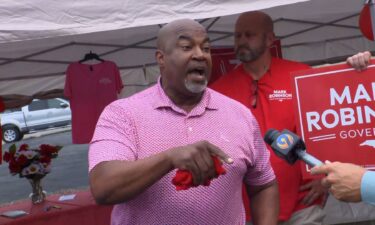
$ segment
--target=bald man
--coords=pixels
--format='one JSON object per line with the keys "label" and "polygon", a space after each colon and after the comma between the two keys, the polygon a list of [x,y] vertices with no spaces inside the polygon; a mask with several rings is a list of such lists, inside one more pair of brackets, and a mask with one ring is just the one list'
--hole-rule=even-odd
{"label": "bald man", "polygon": [[[156,85],[129,98],[116,101],[107,106],[99,119],[89,151],[89,175],[92,194],[99,204],[115,204],[111,217],[112,225],[158,224],[195,225],[227,225],[232,224],[245,225],[245,212],[242,204],[241,185],[244,181],[252,198],[254,224],[259,225],[276,225],[278,212],[278,190],[273,171],[269,162],[269,154],[263,142],[256,120],[245,106],[206,87],[211,73],[210,41],[205,30],[198,22],[186,19],[172,22],[160,29],[157,42],[156,59],[160,67],[161,77]],[[184,171],[191,175],[192,180],[186,182],[190,189],[178,192],[171,182],[177,170]],[[219,176],[214,161],[217,157],[227,173]]]}
{"label": "bald man", "polygon": [[[295,62],[272,57],[270,50],[275,38],[271,16],[259,11],[242,13],[236,21],[234,35],[235,41],[234,46],[237,58],[243,63],[234,70],[214,83],[211,88],[220,92],[242,103],[250,109],[259,123],[262,137],[270,127],[278,130],[287,129],[296,132],[295,118],[292,97],[292,88],[289,76],[291,72],[306,69],[310,66]],[[320,180],[303,179],[300,162],[292,166],[279,158],[271,151],[270,160],[278,181],[280,194],[280,206],[279,223],[285,225],[310,225],[321,224],[324,216],[320,203],[324,202],[322,198],[327,190],[321,185]],[[366,67],[369,62],[370,54],[367,52],[358,54],[348,59],[348,63],[360,70]],[[249,204],[245,202],[245,207]]]}

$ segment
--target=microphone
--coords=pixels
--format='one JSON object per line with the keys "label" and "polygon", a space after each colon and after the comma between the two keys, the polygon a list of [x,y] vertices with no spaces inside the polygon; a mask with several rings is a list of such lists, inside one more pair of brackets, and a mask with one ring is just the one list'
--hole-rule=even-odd
{"label": "microphone", "polygon": [[277,156],[285,160],[290,164],[293,164],[299,159],[303,161],[307,164],[312,167],[324,164],[319,160],[313,156],[307,153],[304,141],[298,136],[292,132],[286,129],[284,129],[281,133],[274,129],[269,129],[264,137],[264,141],[270,146]]}

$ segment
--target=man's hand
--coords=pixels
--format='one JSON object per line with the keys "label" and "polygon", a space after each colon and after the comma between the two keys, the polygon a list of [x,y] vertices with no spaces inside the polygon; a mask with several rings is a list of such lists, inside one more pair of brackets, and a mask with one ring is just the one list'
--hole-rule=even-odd
{"label": "man's hand", "polygon": [[368,51],[364,51],[366,52],[361,52],[354,55],[350,57],[348,57],[346,61],[348,65],[352,66],[352,67],[358,71],[362,71],[366,69],[369,64],[371,57],[371,53]]}
{"label": "man's hand", "polygon": [[[307,183],[300,187],[300,191],[309,191],[307,195],[302,199],[302,204],[306,205],[310,205],[317,199],[323,195],[326,199],[326,195],[328,191],[328,189],[327,188],[323,186],[320,179],[316,179],[318,180],[312,180],[311,182]],[[323,202],[325,202],[327,200],[323,198]]]}
{"label": "man's hand", "polygon": [[327,174],[327,176],[322,179],[322,183],[325,187],[329,188],[329,192],[333,194],[333,196],[339,200],[353,202],[357,202],[361,201],[361,192],[360,190],[362,177],[366,171],[365,169],[359,166],[353,164],[336,162],[332,163],[326,162],[326,164],[321,166],[312,168],[311,173],[314,174]]}
{"label": "man's hand", "polygon": [[195,186],[201,185],[207,180],[211,179],[217,176],[216,173],[214,163],[211,156],[216,156],[222,161],[230,164],[234,162],[229,156],[216,146],[212,144],[207,141],[201,141],[190,145],[179,147],[173,148],[169,150],[166,153],[168,157],[171,161],[174,168],[191,171],[193,178],[193,182]]}

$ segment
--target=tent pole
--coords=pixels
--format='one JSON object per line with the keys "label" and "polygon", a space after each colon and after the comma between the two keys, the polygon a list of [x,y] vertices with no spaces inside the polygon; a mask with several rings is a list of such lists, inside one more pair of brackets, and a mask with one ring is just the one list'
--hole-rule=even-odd
{"label": "tent pole", "polygon": [[308,42],[303,42],[286,45],[283,45],[280,47],[285,48],[286,48],[298,46],[305,45],[314,45],[320,43],[324,43],[336,41],[352,39],[360,38],[364,37],[361,35],[355,35],[348,37],[344,37],[328,39],[320,41]]}
{"label": "tent pole", "polygon": [[80,42],[75,42],[75,45],[88,46],[108,47],[119,48],[129,48],[146,49],[156,49],[156,47],[146,46],[137,46],[133,44],[131,45],[124,45],[116,44],[98,43]]}
{"label": "tent pole", "polygon": [[331,26],[343,28],[346,28],[359,29],[358,26],[345,25],[339,24],[327,24],[319,22],[311,21],[299,20],[287,18],[281,18],[277,20],[277,22],[284,21],[288,22],[292,22],[304,24],[318,25]]}
{"label": "tent pole", "polygon": [[120,51],[130,48],[134,47],[138,45],[152,41],[157,39],[157,37],[154,37],[150,38],[134,43],[133,44],[124,46],[117,49],[116,49],[109,51],[106,52],[99,55],[99,56],[103,56],[114,53]]}
{"label": "tent pole", "polygon": [[[68,64],[72,62],[68,61],[52,60],[33,59],[17,59],[18,62],[24,62],[39,63],[43,63],[60,64]],[[12,60],[15,58],[10,58],[0,57],[0,60]]]}
{"label": "tent pole", "polygon": [[[25,75],[14,77],[8,77],[0,78],[0,82],[3,81],[4,81],[23,80],[39,78],[49,77],[56,76],[60,76],[65,75],[65,71],[61,71],[63,72],[58,72],[42,74],[33,74]],[[119,70],[128,69],[134,69],[150,66],[154,66],[158,64],[156,63],[148,63],[146,64],[130,66],[124,66],[118,67]]]}
{"label": "tent pole", "polygon": [[46,53],[52,51],[69,46],[73,44],[73,42],[72,42],[65,44],[61,45],[51,48],[41,51],[37,52],[27,55],[22,56],[17,58],[14,58],[10,60],[0,63],[0,66],[3,65],[11,63],[17,61],[29,58],[30,57]]}
{"label": "tent pole", "polygon": [[327,23],[324,23],[320,25],[314,26],[313,27],[298,31],[281,37],[279,38],[281,39],[290,38],[288,37],[294,36],[298,34],[313,30],[320,28],[320,27],[330,25],[338,22],[341,21],[354,17],[359,15],[360,14],[356,13],[352,15],[351,15],[338,19],[331,21]]}
{"label": "tent pole", "polygon": [[206,30],[208,33],[209,29],[222,17],[217,17],[206,27]]}

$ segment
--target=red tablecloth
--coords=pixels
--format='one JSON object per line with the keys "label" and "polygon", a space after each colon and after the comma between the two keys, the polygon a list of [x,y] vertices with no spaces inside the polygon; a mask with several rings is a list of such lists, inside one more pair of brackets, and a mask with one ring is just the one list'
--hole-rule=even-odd
{"label": "red tablecloth", "polygon": [[[75,193],[75,199],[66,201],[57,201],[61,195],[52,195],[47,197],[46,201],[40,204],[34,205],[28,200],[5,206],[0,207],[0,214],[6,211],[15,210],[22,210],[30,214],[17,218],[9,218],[1,216],[0,219],[0,225],[25,225],[52,225],[50,224],[57,225],[63,224],[74,225],[106,225],[110,224],[110,214],[113,206],[101,206],[96,204],[89,191],[83,191]],[[57,206],[62,208],[60,209],[52,208],[49,206]],[[48,211],[45,209],[50,208]]]}

